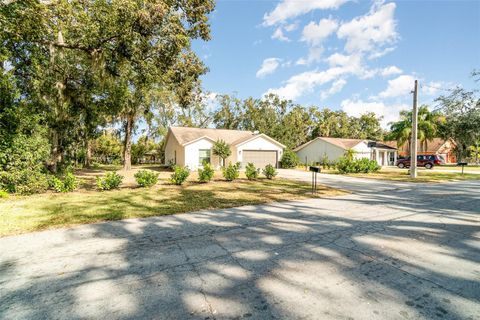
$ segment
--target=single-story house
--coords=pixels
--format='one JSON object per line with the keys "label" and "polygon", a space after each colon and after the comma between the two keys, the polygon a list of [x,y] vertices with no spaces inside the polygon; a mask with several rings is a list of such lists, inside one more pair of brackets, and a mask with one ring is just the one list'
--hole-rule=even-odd
{"label": "single-story house", "polygon": [[394,165],[397,158],[397,149],[382,143],[374,141],[358,139],[351,139],[324,137],[318,137],[294,149],[298,156],[301,162],[310,163],[317,163],[321,162],[326,158],[330,161],[337,161],[339,158],[344,156],[346,151],[350,149],[354,150],[354,159],[367,158],[372,160],[376,160],[379,165],[385,166]]}
{"label": "single-story house", "polygon": [[242,167],[251,161],[258,168],[263,168],[268,164],[278,167],[285,146],[267,135],[251,131],[203,128],[177,127],[170,127],[166,137],[166,141],[164,149],[165,153],[165,164],[174,164],[188,167],[192,170],[195,170],[202,166],[204,159],[218,168],[221,164],[221,159],[217,156],[213,155],[212,148],[215,142],[219,140],[225,141],[230,147],[232,152],[231,156],[226,159],[226,164],[240,162]]}
{"label": "single-story house", "polygon": [[[455,140],[449,139],[445,140],[440,138],[434,138],[434,139],[421,142],[419,139],[417,142],[417,155],[436,155],[443,159],[445,163],[455,163],[457,162],[455,150],[456,146]],[[386,144],[393,147],[398,148],[398,153],[400,157],[405,157],[410,156],[410,145],[408,142],[404,144],[399,148],[396,141],[387,141]]]}

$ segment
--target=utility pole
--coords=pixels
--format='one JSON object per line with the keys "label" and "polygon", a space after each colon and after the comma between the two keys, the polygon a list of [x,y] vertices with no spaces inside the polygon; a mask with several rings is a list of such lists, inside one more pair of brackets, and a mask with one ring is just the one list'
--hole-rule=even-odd
{"label": "utility pole", "polygon": [[417,103],[418,105],[418,80],[415,80],[415,84],[413,92],[413,101],[412,124],[411,144],[410,157],[411,155],[410,162],[410,177],[414,179],[417,178],[417,136],[418,108]]}

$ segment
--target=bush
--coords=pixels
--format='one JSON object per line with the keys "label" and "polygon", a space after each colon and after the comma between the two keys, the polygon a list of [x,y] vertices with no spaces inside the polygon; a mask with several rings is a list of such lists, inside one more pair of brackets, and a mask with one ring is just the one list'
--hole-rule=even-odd
{"label": "bush", "polygon": [[53,177],[50,184],[51,184],[52,188],[57,192],[65,193],[74,191],[78,187],[79,183],[77,179],[72,172],[68,172],[65,176],[63,180],[60,179],[56,177]]}
{"label": "bush", "polygon": [[343,174],[348,173],[364,173],[377,172],[381,168],[375,160],[370,160],[366,158],[356,159],[350,159],[345,157],[341,157],[337,163],[336,166],[339,172]]}
{"label": "bush", "polygon": [[4,198],[4,199],[9,197],[9,195],[7,191],[3,190],[0,189],[0,199]]}
{"label": "bush", "polygon": [[227,181],[232,181],[238,178],[240,174],[239,170],[240,164],[238,161],[236,164],[234,164],[230,163],[227,167],[222,168],[222,172],[224,177]]}
{"label": "bush", "polygon": [[10,193],[16,193],[25,195],[30,194],[39,193],[43,192],[47,190],[49,185],[47,175],[43,173],[38,171],[22,170],[16,170],[14,171],[0,172],[0,189],[5,190]]}
{"label": "bush", "polygon": [[273,179],[278,173],[276,169],[270,164],[269,164],[263,169],[263,173],[267,178],[268,179]]}
{"label": "bush", "polygon": [[248,163],[245,168],[245,174],[248,180],[254,180],[258,178],[259,173],[257,169],[254,165],[253,163]]}
{"label": "bush", "polygon": [[213,177],[215,172],[212,166],[209,162],[204,161],[203,164],[203,169],[201,168],[198,169],[198,179],[200,182],[205,183],[211,181]]}
{"label": "bush", "polygon": [[281,164],[282,168],[296,168],[299,163],[299,159],[296,153],[290,150],[285,150],[282,156],[281,160]]}
{"label": "bush", "polygon": [[108,172],[102,179],[101,177],[97,177],[97,187],[101,190],[110,190],[118,188],[122,182],[124,177],[115,172]]}
{"label": "bush", "polygon": [[176,164],[173,168],[174,172],[171,176],[171,178],[170,180],[173,184],[180,185],[184,183],[188,177],[190,173],[190,169],[189,171],[188,167],[176,166]]}
{"label": "bush", "polygon": [[136,181],[139,186],[144,187],[149,187],[153,186],[158,183],[158,178],[159,174],[148,170],[141,170],[134,174],[134,176]]}

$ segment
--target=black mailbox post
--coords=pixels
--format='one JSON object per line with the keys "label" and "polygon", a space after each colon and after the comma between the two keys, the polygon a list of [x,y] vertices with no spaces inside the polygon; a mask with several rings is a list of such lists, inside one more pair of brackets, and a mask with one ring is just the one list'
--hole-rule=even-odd
{"label": "black mailbox post", "polygon": [[469,164],[466,162],[459,162],[457,165],[462,167],[462,176],[464,173],[464,166],[466,166]]}
{"label": "black mailbox post", "polygon": [[312,173],[312,194],[316,193],[317,191],[317,173],[321,172],[321,171],[320,167],[310,166],[310,168],[309,168]]}

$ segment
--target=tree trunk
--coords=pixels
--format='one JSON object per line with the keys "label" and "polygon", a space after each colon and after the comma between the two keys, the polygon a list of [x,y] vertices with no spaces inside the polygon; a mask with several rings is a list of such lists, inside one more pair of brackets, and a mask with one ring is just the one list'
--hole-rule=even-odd
{"label": "tree trunk", "polygon": [[131,143],[132,138],[134,121],[134,117],[133,113],[127,113],[126,118],[125,131],[124,152],[124,170],[131,170],[131,149],[132,141]]}
{"label": "tree trunk", "polygon": [[86,150],[85,161],[84,165],[88,168],[91,167],[92,151],[92,147],[90,139],[87,138],[85,141],[86,147],[85,145]]}
{"label": "tree trunk", "polygon": [[61,152],[60,148],[58,132],[55,130],[53,130],[52,135],[52,143],[51,160],[51,164],[50,168],[52,172],[56,173],[58,168],[58,163],[61,159]]}

